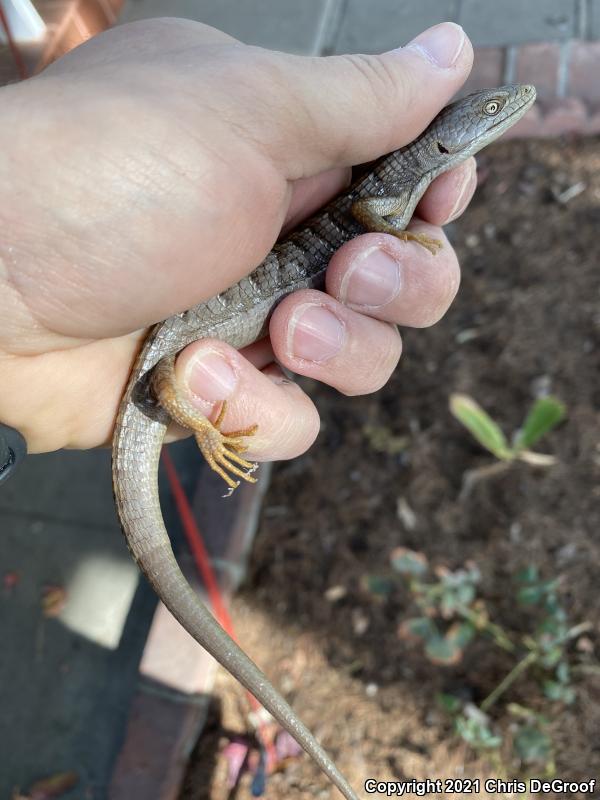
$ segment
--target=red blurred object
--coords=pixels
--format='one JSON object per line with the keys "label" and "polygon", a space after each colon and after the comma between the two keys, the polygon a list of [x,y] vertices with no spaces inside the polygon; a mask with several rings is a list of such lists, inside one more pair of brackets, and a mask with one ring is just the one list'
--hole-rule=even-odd
{"label": "red blurred object", "polygon": [[20,581],[20,576],[18,572],[10,571],[5,573],[3,577],[3,581],[4,587],[7,593],[11,592],[18,584]]}
{"label": "red blurred object", "polygon": [[[237,642],[231,618],[227,610],[206,549],[187,497],[180,482],[173,462],[166,448],[163,448],[161,458],[167,477],[184,529],[185,534],[197,568],[204,582],[216,619],[233,640]],[[274,746],[264,724],[257,713],[258,723],[258,729],[270,764],[275,764],[277,760]],[[262,706],[251,693],[247,691],[248,701],[254,712],[262,710]]]}
{"label": "red blurred object", "polygon": [[232,621],[226,608],[200,532],[188,501],[177,475],[174,464],[167,450],[163,448],[162,459],[170,486],[184,529],[185,534],[197,568],[204,583],[217,620],[232,638],[234,637]]}

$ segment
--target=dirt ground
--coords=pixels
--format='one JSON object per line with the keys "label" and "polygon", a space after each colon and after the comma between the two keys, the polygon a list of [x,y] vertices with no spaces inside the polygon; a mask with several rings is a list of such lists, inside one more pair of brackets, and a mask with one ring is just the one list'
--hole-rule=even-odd
{"label": "dirt ground", "polygon": [[[554,716],[552,734],[556,747],[556,776],[565,780],[600,778],[600,679],[594,671],[600,651],[599,629],[600,611],[600,269],[600,140],[590,139],[565,142],[510,142],[497,144],[479,157],[481,185],[469,211],[448,231],[462,260],[463,280],[457,301],[442,322],[428,330],[404,330],[404,358],[388,386],[372,397],[346,398],[327,388],[306,382],[324,420],[319,440],[304,457],[276,466],[252,557],[249,580],[232,606],[240,641],[275,682],[360,792],[367,776],[383,780],[469,776],[491,777],[498,769],[457,740],[448,717],[435,703],[435,693],[446,689],[480,702],[511,668],[506,656],[484,640],[469,647],[461,664],[449,668],[430,664],[421,647],[398,639],[398,624],[413,612],[407,592],[401,586],[383,601],[366,592],[360,580],[367,574],[387,574],[391,549],[400,545],[422,551],[433,564],[456,568],[473,559],[483,573],[481,592],[493,617],[517,636],[528,622],[514,604],[513,574],[527,564],[536,564],[544,578],[561,577],[560,597],[571,622],[591,621],[586,653],[573,653],[573,663],[586,665],[573,677],[578,699],[562,712],[541,696],[536,682],[527,675],[513,685],[506,697]],[[569,416],[535,448],[558,457],[558,465],[543,470],[521,465],[481,483],[464,500],[459,497],[464,472],[491,462],[491,458],[448,413],[448,397],[453,391],[471,394],[509,433],[518,428],[535,395],[547,390],[565,402]],[[232,795],[224,787],[225,758],[215,756],[231,731],[243,731],[243,695],[228,676],[221,674],[213,717],[197,749],[182,799],[250,798],[248,775]],[[338,797],[305,756],[294,760],[267,781],[265,800]],[[495,730],[511,732],[504,701],[490,711]],[[399,453],[380,452],[374,429],[382,429],[384,442],[397,437]],[[522,774],[513,762],[503,777]]]}

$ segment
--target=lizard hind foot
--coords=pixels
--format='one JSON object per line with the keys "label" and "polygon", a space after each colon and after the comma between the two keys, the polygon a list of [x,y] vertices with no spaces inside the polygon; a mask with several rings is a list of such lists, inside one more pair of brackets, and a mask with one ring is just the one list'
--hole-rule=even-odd
{"label": "lizard hind foot", "polygon": [[239,486],[240,481],[231,476],[236,476],[251,483],[257,482],[253,472],[257,469],[258,465],[245,459],[240,455],[248,449],[246,439],[254,435],[258,427],[254,425],[247,428],[227,433],[222,432],[221,428],[226,409],[226,401],[224,401],[217,418],[214,423],[207,422],[202,428],[195,430],[195,437],[199,447],[208,464],[227,484],[229,488],[229,494]]}
{"label": "lizard hind foot", "polygon": [[257,425],[225,434],[221,429],[227,406],[224,401],[214,423],[197,411],[191,404],[178,384],[174,370],[175,356],[168,356],[158,361],[151,379],[151,385],[158,402],[174,421],[193,432],[202,453],[211,468],[225,481],[231,493],[240,483],[237,477],[252,483],[257,480],[252,474],[258,466],[240,455],[248,450],[246,439],[256,434]]}

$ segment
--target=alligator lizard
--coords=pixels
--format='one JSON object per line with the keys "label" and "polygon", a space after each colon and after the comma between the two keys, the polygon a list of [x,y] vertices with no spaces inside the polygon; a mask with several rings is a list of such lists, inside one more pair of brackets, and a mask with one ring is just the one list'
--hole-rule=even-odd
{"label": "alligator lizard", "polygon": [[446,107],[414,142],[381,159],[366,175],[276,246],[250,275],[220,295],[155,325],[150,331],[135,362],[117,417],[113,446],[113,483],[117,510],[130,551],[157,594],[186,630],[247,688],[309,754],[348,800],[357,800],[357,795],[317,741],[263,674],[222,629],[185,580],[175,560],[161,514],[158,491],[158,461],[167,426],[172,419],[194,430],[199,444],[210,465],[234,488],[238,478],[253,480],[251,464],[243,458],[246,439],[256,428],[225,434],[220,429],[223,411],[213,424],[197,413],[173,378],[175,355],[191,342],[212,336],[240,349],[265,335],[271,311],[282,297],[301,288],[322,288],[329,258],[346,241],[366,230],[387,232],[405,239],[417,240],[434,254],[440,243],[405,230],[417,204],[432,180],[487,145],[521,118],[535,100],[534,86],[513,85],[477,92]]}

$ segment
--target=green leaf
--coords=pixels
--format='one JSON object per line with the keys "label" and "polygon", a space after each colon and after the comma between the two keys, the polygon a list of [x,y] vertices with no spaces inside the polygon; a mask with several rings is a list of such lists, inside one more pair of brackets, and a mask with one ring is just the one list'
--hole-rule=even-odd
{"label": "green leaf", "polygon": [[544,607],[547,612],[558,620],[562,621],[566,620],[566,612],[561,607],[555,590],[557,583],[557,581],[554,586],[549,589],[544,603]]}
{"label": "green leaf", "polygon": [[468,622],[454,624],[447,632],[445,637],[462,650],[471,642],[476,632],[474,626]]}
{"label": "green leaf", "polygon": [[513,743],[515,751],[521,760],[527,764],[548,762],[552,755],[552,743],[550,737],[543,731],[534,725],[529,724],[521,727],[516,736]]}
{"label": "green leaf", "polygon": [[457,606],[457,599],[455,594],[452,590],[443,594],[440,601],[440,610],[444,619],[450,619],[456,610]]}
{"label": "green leaf", "polygon": [[567,631],[567,626],[566,621],[562,614],[555,614],[546,616],[541,622],[538,628],[536,636],[541,645],[547,649],[553,646],[559,640],[563,638]]}
{"label": "green leaf", "polygon": [[565,417],[566,411],[565,405],[557,399],[552,397],[546,397],[537,399],[529,412],[522,428],[517,435],[515,442],[515,449],[520,450],[530,447],[545,434],[551,430]]}
{"label": "green leaf", "polygon": [[424,575],[428,568],[428,564],[426,556],[422,553],[418,552],[402,547],[398,547],[393,550],[390,557],[392,566],[398,573],[416,576]]}
{"label": "green leaf", "polygon": [[538,583],[537,585],[525,586],[518,590],[517,595],[517,600],[520,605],[536,605],[540,603],[545,595],[544,587]]}
{"label": "green leaf", "polygon": [[428,639],[426,644],[425,651],[431,663],[447,666],[456,664],[461,660],[463,651],[457,642],[449,638],[438,635]]}
{"label": "green leaf", "polygon": [[533,583],[537,581],[539,577],[539,573],[538,569],[536,565],[530,564],[525,567],[515,574],[515,578],[517,582],[522,583]]}
{"label": "green leaf", "polygon": [[554,681],[549,680],[543,683],[543,689],[544,693],[550,700],[562,702],[568,705],[572,703],[575,699],[576,694],[573,687]]}
{"label": "green leaf", "polygon": [[428,617],[418,617],[406,620],[400,625],[398,633],[401,639],[412,639],[417,638],[426,641],[438,638],[440,635],[435,623]]}
{"label": "green leaf", "polygon": [[368,593],[379,596],[387,596],[392,592],[396,584],[391,578],[375,575],[365,575],[361,577],[361,585]]}
{"label": "green leaf", "polygon": [[549,699],[554,700],[562,700],[563,689],[564,687],[559,682],[548,680],[543,683],[543,689],[544,693]]}
{"label": "green leaf", "polygon": [[498,458],[504,460],[512,459],[513,454],[508,445],[505,435],[499,427],[491,418],[471,397],[461,394],[451,394],[449,403],[450,411],[470,432],[478,442]]}
{"label": "green leaf", "polygon": [[438,692],[436,695],[437,702],[443,710],[449,714],[453,715],[460,711],[462,704],[461,700],[457,697],[451,694],[443,692]]}
{"label": "green leaf", "polygon": [[556,666],[563,656],[563,649],[559,646],[555,646],[550,649],[546,652],[540,657],[540,662],[543,667],[550,669]]}
{"label": "green leaf", "polygon": [[569,683],[570,677],[570,671],[568,662],[562,660],[558,665],[556,671],[556,675],[558,680],[563,684]]}
{"label": "green leaf", "polygon": [[456,593],[459,604],[467,606],[474,600],[476,592],[475,588],[472,583],[464,583],[458,587]]}
{"label": "green leaf", "polygon": [[489,721],[484,717],[480,719],[476,717],[469,717],[464,714],[457,717],[455,721],[455,727],[457,732],[465,742],[477,749],[492,749],[500,747],[502,743],[502,738],[492,732],[489,726]]}
{"label": "green leaf", "polygon": [[526,584],[521,587],[517,593],[518,602],[524,605],[529,605],[538,604],[544,600],[547,611],[559,612],[560,608],[557,603],[556,596],[556,590],[559,582],[556,579],[536,582],[529,582],[521,581]]}

